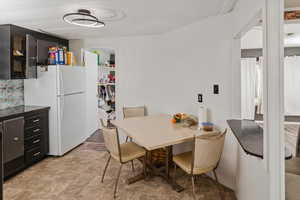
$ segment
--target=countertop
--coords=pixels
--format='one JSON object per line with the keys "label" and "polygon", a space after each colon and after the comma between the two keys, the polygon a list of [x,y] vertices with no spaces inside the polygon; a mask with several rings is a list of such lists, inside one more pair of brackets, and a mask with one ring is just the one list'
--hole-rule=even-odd
{"label": "countertop", "polygon": [[[237,139],[239,143],[242,148],[246,153],[256,157],[263,158],[263,128],[260,127],[255,121],[249,120],[227,120],[227,122],[233,133]],[[285,149],[285,159],[290,159],[292,156],[291,152],[287,149]]]}
{"label": "countertop", "polygon": [[25,113],[29,113],[34,112],[40,110],[49,110],[50,108],[51,107],[35,106],[15,106],[17,107],[13,107],[5,109],[0,110],[0,119],[1,121],[7,119],[5,118],[9,118],[20,115]]}

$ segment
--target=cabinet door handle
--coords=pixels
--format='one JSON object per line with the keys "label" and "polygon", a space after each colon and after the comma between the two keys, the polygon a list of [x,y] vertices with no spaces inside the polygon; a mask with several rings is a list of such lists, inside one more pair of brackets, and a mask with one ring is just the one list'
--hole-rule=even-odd
{"label": "cabinet door handle", "polygon": [[38,152],[33,155],[35,157],[41,154],[41,152]]}
{"label": "cabinet door handle", "polygon": [[32,131],[35,133],[41,131],[39,130],[41,129],[36,129]]}
{"label": "cabinet door handle", "polygon": [[35,123],[41,121],[39,120],[41,119],[37,119],[32,121]]}
{"label": "cabinet door handle", "polygon": [[33,141],[33,144],[35,144],[41,141],[39,140],[41,139],[36,139],[38,140]]}
{"label": "cabinet door handle", "polygon": [[14,137],[13,139],[14,141],[18,141],[20,139],[18,137]]}

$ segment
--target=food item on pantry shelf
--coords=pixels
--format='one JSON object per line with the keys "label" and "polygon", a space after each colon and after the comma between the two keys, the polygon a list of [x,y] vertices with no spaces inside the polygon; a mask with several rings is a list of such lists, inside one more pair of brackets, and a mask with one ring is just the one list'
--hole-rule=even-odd
{"label": "food item on pantry shelf", "polygon": [[114,74],[111,73],[108,75],[109,83],[115,83],[115,78]]}
{"label": "food item on pantry shelf", "polygon": [[69,65],[73,65],[73,61],[72,63],[73,59],[73,52],[67,52],[67,60],[66,64]]}
{"label": "food item on pantry shelf", "polygon": [[49,47],[48,50],[48,64],[53,65],[60,64],[58,65],[63,65],[67,64],[67,48],[65,47]]}
{"label": "food item on pantry shelf", "polygon": [[58,48],[58,64],[63,65],[67,64],[66,63],[66,48],[65,47],[62,47]]}
{"label": "food item on pantry shelf", "polygon": [[19,50],[13,50],[13,55],[16,56],[24,56],[24,54]]}
{"label": "food item on pantry shelf", "polygon": [[76,58],[77,57],[73,54],[72,58],[73,57],[72,63],[73,65],[77,65]]}
{"label": "food item on pantry shelf", "polygon": [[64,53],[62,49],[60,47],[58,50],[58,64],[62,65],[63,63],[64,65]]}
{"label": "food item on pantry shelf", "polygon": [[48,64],[52,65],[56,65],[57,63],[56,55],[57,53],[57,47],[49,47],[48,54],[49,54],[48,63]]}

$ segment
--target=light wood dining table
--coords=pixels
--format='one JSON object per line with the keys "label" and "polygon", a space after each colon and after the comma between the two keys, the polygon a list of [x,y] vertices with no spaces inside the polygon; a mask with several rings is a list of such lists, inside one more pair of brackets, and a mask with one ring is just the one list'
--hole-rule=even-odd
{"label": "light wood dining table", "polygon": [[[193,141],[195,135],[199,134],[199,131],[196,126],[192,128],[188,127],[184,127],[179,124],[175,124],[171,123],[172,115],[161,114],[159,115],[153,115],[142,117],[131,118],[127,118],[122,120],[114,120],[110,122],[119,129],[117,130],[122,130],[128,136],[132,138],[135,143],[145,148],[148,153],[153,150],[161,148],[165,148],[167,153],[166,158],[166,163],[164,168],[162,171],[161,169],[157,170],[151,163],[147,166],[151,171],[155,175],[161,176],[171,185],[173,189],[179,192],[183,190],[183,188],[171,179],[169,173],[170,161],[172,154],[172,146],[178,144],[189,141]],[[142,173],[134,178],[129,180],[129,184],[145,178]]]}

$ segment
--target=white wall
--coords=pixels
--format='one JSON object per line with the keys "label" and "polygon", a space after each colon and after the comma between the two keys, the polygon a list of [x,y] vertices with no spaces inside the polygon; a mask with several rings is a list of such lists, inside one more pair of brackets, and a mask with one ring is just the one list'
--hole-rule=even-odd
{"label": "white wall", "polygon": [[263,7],[264,5],[264,0],[250,0],[252,1],[246,0],[238,0],[238,1],[234,10],[233,15],[234,26],[233,27],[233,32],[234,36],[242,31],[247,24],[252,20],[254,16],[258,14]]}
{"label": "white wall", "polygon": [[84,44],[83,40],[75,39],[69,41],[69,45],[70,51],[74,52],[73,53],[74,58],[75,56],[75,61],[76,65],[82,66],[83,65],[82,60],[82,49],[84,45]]}
{"label": "white wall", "polygon": [[[196,93],[204,93],[204,102],[209,109],[209,119],[214,123],[219,126],[221,130],[227,126],[225,121],[231,117],[233,92],[231,85],[232,76],[231,67],[231,49],[232,43],[231,39],[232,31],[231,23],[232,19],[230,15],[227,16],[213,17],[198,23],[183,28],[174,32],[166,34],[162,37],[163,41],[163,47],[160,51],[162,56],[161,61],[161,67],[167,67],[167,71],[175,71],[170,78],[170,84],[165,86],[164,89],[167,90],[169,95],[165,95],[164,99],[168,102],[168,107],[164,108],[166,112],[172,113],[183,110],[184,112],[196,114],[198,106],[196,102]],[[218,173],[222,182],[231,188],[235,188],[235,159],[232,155],[236,150],[236,142],[231,133],[228,133],[224,150],[223,156]],[[214,95],[213,93],[213,84],[220,84],[220,95]],[[182,85],[178,87],[173,87],[178,82],[182,82]],[[176,101],[172,100],[177,97]],[[175,88],[172,90],[169,88]]]}
{"label": "white wall", "polygon": [[269,175],[264,170],[264,165],[261,159],[254,157],[250,155],[246,155],[242,148],[239,148],[238,153],[237,165],[236,176],[236,184],[237,188],[235,191],[238,200],[268,200],[269,198],[268,188],[269,182]]}
{"label": "white wall", "polygon": [[242,37],[241,46],[242,49],[248,49],[263,48],[263,33],[262,29],[258,28],[253,28]]}

